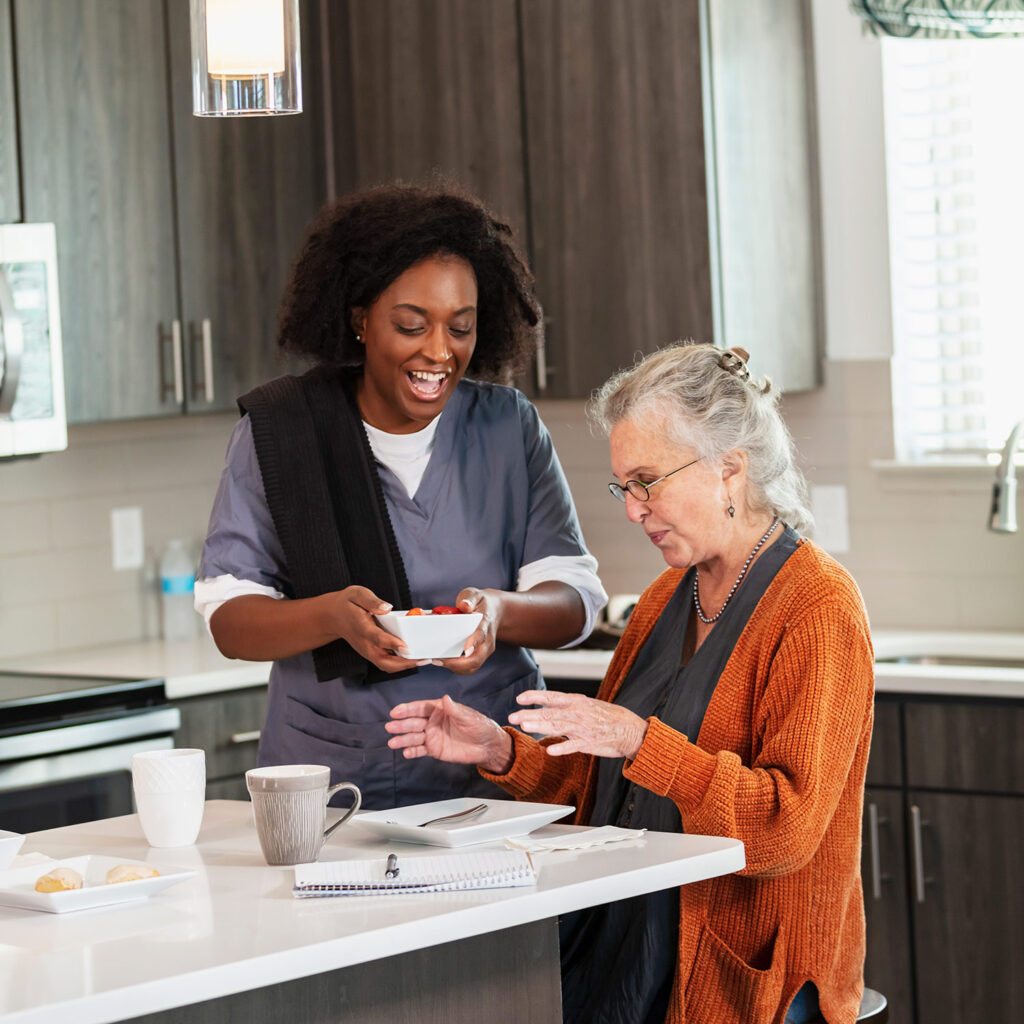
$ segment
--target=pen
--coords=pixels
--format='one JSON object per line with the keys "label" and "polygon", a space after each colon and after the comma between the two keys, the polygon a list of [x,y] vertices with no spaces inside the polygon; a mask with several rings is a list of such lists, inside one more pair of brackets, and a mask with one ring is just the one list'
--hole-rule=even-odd
{"label": "pen", "polygon": [[393,879],[398,877],[399,873],[397,858],[395,854],[392,853],[388,855],[385,873],[385,879]]}

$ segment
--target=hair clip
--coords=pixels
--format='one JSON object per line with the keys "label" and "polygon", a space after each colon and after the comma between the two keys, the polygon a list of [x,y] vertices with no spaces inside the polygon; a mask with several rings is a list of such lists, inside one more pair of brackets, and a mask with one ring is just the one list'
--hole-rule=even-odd
{"label": "hair clip", "polygon": [[746,363],[749,358],[749,354],[745,349],[738,347],[732,347],[721,354],[719,361],[719,365],[728,372],[744,380],[748,379],[750,375]]}

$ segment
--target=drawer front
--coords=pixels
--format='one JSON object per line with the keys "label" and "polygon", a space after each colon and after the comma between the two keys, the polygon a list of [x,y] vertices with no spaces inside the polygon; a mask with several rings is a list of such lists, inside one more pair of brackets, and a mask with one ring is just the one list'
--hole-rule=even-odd
{"label": "drawer front", "polygon": [[176,746],[203,748],[206,753],[207,779],[212,780],[233,776],[243,776],[245,771],[257,765],[257,737],[262,721],[266,699],[266,686],[201,696],[177,702],[182,718],[182,726],[175,735]]}
{"label": "drawer front", "polygon": [[905,706],[907,754],[907,782],[908,786],[1024,795],[1024,707],[1019,703],[986,701],[977,703],[907,702]]}
{"label": "drawer front", "polygon": [[875,713],[870,753],[867,768],[866,785],[899,786],[903,783],[900,732],[900,701],[877,697],[875,704]]}

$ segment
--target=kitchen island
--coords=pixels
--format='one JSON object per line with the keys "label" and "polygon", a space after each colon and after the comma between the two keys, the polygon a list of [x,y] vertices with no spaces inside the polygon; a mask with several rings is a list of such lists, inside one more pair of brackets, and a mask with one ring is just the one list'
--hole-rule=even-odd
{"label": "kitchen island", "polygon": [[[743,844],[731,839],[658,833],[581,852],[538,854],[539,878],[535,887],[411,896],[370,896],[296,900],[291,893],[292,870],[264,864],[247,802],[209,801],[197,845],[178,849],[150,849],[134,815],[31,834],[21,851],[59,858],[91,853],[146,862],[162,871],[195,870],[195,876],[143,901],[58,915],[0,907],[0,1020],[5,1024],[99,1024],[128,1020],[152,1022],[272,1021],[419,1022],[510,1019],[537,1021],[560,1021],[557,916],[566,912],[739,870],[744,864]],[[320,856],[321,861],[383,856],[388,850],[445,853],[440,849],[387,844],[349,824],[333,834]],[[579,830],[551,824],[537,835]]]}

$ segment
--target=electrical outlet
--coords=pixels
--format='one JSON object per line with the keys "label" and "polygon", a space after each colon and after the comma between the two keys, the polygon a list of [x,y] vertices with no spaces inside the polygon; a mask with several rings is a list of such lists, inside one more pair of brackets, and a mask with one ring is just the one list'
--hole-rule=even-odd
{"label": "electrical outlet", "polygon": [[126,507],[111,510],[111,529],[113,560],[113,569],[118,570],[137,569],[143,567],[145,554],[142,512],[140,507]]}

